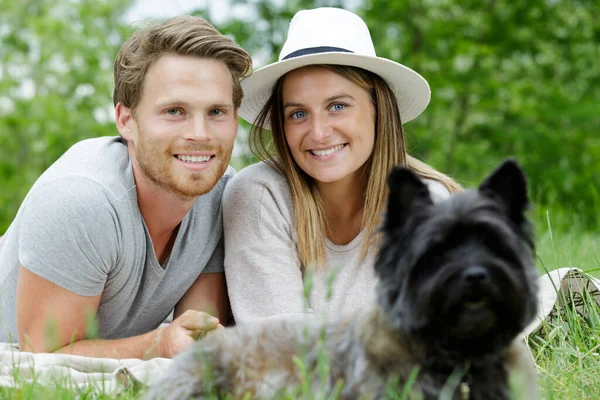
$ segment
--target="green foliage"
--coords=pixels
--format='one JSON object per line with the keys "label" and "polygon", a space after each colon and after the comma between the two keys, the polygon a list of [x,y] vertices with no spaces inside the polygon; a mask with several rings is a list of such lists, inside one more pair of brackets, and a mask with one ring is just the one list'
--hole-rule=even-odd
{"label": "green foliage", "polygon": [[112,68],[116,53],[124,37],[132,29],[118,21],[132,1],[106,0],[85,0],[74,2],[55,0],[16,2],[8,0],[0,0],[0,104],[0,235],[8,227],[26,193],[40,174],[74,143],[84,138],[117,134],[112,117]]}

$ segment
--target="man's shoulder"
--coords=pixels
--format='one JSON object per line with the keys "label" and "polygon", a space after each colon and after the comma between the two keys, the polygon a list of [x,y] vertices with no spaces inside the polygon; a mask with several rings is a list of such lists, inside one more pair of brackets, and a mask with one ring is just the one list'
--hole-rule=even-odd
{"label": "man's shoulder", "polygon": [[102,137],[88,138],[75,143],[59,158],[55,164],[63,164],[74,163],[84,165],[92,165],[96,163],[112,163],[124,159],[128,159],[127,145],[122,140],[119,136],[104,136]]}
{"label": "man's shoulder", "polygon": [[[24,223],[36,226],[41,223],[65,229],[75,223],[81,224],[85,221],[84,225],[92,230],[94,224],[100,225],[123,218],[122,209],[118,201],[104,186],[89,178],[78,176],[65,176],[54,180],[35,184],[24,200],[18,215],[23,219]],[[68,225],[64,221],[69,221]]]}
{"label": "man's shoulder", "polygon": [[[34,186],[41,186],[53,183],[59,185],[63,182],[87,181],[103,188],[114,196],[118,198],[127,193],[135,185],[126,146],[119,137],[99,137],[84,140],[75,144],[70,148],[52,165],[42,174]],[[77,193],[83,190],[76,190]]]}
{"label": "man's shoulder", "polygon": [[135,187],[126,147],[121,141],[119,137],[99,137],[78,142],[70,148],[53,164],[42,174],[29,191],[23,203],[23,208],[27,210],[27,214],[43,212],[47,210],[68,215],[91,215],[109,211],[110,215],[120,208],[116,204],[123,198],[129,199]]}

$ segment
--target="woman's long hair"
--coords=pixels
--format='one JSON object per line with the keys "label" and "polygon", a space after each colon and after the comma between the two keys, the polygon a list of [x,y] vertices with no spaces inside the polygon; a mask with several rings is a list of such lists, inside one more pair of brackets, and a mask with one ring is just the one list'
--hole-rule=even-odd
{"label": "woman's long hair", "polygon": [[[366,239],[362,249],[362,258],[366,256],[370,248],[377,245],[379,237],[378,227],[386,202],[388,189],[386,183],[387,177],[392,168],[397,165],[406,165],[424,179],[431,179],[440,182],[452,193],[462,188],[452,179],[406,153],[403,129],[395,96],[384,80],[374,73],[355,67],[328,64],[311,66],[303,68],[325,68],[349,80],[368,92],[375,109],[375,138],[373,152],[366,162],[363,176],[366,181],[362,227],[365,231]],[[249,138],[250,149],[255,156],[278,170],[287,178],[290,188],[294,210],[295,226],[297,234],[299,257],[303,268],[310,266],[318,268],[326,264],[325,247],[327,224],[322,201],[313,179],[298,167],[293,158],[285,137],[282,87],[285,76],[278,80],[269,99],[257,117],[250,131]],[[268,120],[272,131],[264,129]]]}

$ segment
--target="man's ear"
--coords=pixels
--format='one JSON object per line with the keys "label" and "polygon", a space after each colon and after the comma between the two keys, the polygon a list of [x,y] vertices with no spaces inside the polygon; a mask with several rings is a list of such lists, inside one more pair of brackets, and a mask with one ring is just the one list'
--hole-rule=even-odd
{"label": "man's ear", "polygon": [[121,136],[129,142],[130,141],[135,142],[137,135],[137,125],[135,120],[131,109],[125,106],[119,102],[115,107],[115,115],[116,125],[119,132]]}

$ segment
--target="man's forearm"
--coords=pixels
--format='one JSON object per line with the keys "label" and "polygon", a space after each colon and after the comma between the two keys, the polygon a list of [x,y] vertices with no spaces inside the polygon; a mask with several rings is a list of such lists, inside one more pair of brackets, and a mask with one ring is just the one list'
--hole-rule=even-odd
{"label": "man's forearm", "polygon": [[82,340],[74,342],[55,351],[55,353],[60,353],[84,356],[89,357],[112,358],[118,358],[123,359],[130,358],[149,359],[157,357],[163,357],[160,350],[160,344],[161,328],[159,328],[144,334],[127,338],[111,340]]}

